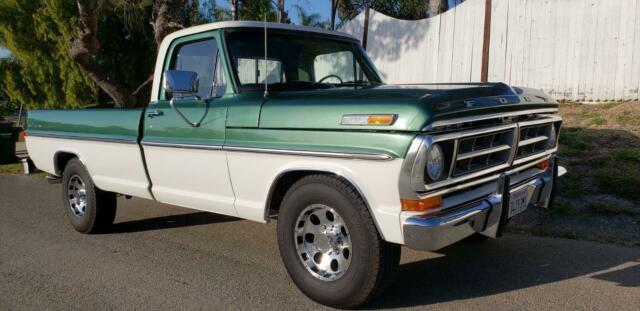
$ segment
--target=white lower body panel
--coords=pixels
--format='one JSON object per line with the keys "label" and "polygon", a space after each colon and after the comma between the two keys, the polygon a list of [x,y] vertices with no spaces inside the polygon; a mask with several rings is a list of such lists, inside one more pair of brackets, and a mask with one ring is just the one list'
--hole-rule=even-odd
{"label": "white lower body panel", "polygon": [[360,191],[367,203],[383,238],[389,242],[403,243],[403,239],[399,216],[401,208],[398,186],[399,175],[403,159],[397,159],[388,161],[362,160],[271,154],[230,151],[227,154],[230,176],[236,198],[235,205],[239,217],[264,222],[266,213],[266,204],[271,186],[277,177],[285,172],[307,170],[327,172],[339,175],[350,181]]}
{"label": "white lower body panel", "polygon": [[75,154],[87,169],[97,187],[103,190],[150,199],[152,198],[148,190],[149,185],[146,175],[139,145],[132,143],[121,143],[101,141],[95,141],[32,136],[26,136],[26,144],[29,155],[37,168],[51,174],[56,174],[54,160],[56,152],[65,152]]}
{"label": "white lower body panel", "polygon": [[151,146],[144,147],[147,166],[152,184],[152,191],[156,200],[165,203],[233,216],[237,215],[234,205],[234,195],[229,178],[229,173],[224,150],[208,150]]}

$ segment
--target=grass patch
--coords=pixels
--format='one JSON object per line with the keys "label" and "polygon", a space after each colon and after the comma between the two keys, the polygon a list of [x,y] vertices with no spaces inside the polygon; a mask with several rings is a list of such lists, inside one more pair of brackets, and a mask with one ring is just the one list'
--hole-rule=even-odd
{"label": "grass patch", "polygon": [[630,216],[636,216],[639,212],[630,207],[603,203],[599,202],[594,202],[587,205],[588,210],[593,213],[606,216],[616,216],[622,214]]}
{"label": "grass patch", "polygon": [[0,174],[24,174],[24,169],[22,164],[8,164],[4,165],[0,165]]}
{"label": "grass patch", "polygon": [[586,192],[582,184],[581,177],[574,173],[569,173],[562,177],[563,178],[558,178],[558,186],[559,194],[564,197],[578,198],[583,196]]}
{"label": "grass patch", "polygon": [[560,217],[570,215],[576,215],[577,213],[576,209],[571,206],[570,204],[556,200],[553,205],[549,209],[545,209],[544,211],[544,215],[548,217]]}
{"label": "grass patch", "polygon": [[578,114],[579,117],[586,119],[598,117],[598,114],[595,112],[583,108]]}
{"label": "grass patch", "polygon": [[615,116],[616,121],[623,125],[633,126],[636,125],[640,125],[640,117],[639,119],[637,115],[634,115],[631,111],[625,110],[622,114]]}
{"label": "grass patch", "polygon": [[600,107],[605,108],[603,109],[608,109],[612,108],[621,104],[623,102],[606,102],[601,104],[600,103]]}
{"label": "grass patch", "polygon": [[626,147],[622,147],[624,148],[619,148],[612,150],[610,154],[613,159],[616,160],[620,161],[636,163],[640,163],[640,148]]}
{"label": "grass patch", "polygon": [[560,142],[570,148],[575,149],[584,149],[588,147],[587,141],[586,140],[586,136],[583,128],[576,127],[578,128],[565,128],[561,130],[560,137]]}
{"label": "grass patch", "polygon": [[640,167],[636,165],[627,165],[619,164],[621,165],[610,166],[603,168],[597,170],[594,174],[595,179],[599,187],[606,192],[612,193],[620,196],[624,198],[632,200],[636,202],[640,202],[640,177],[637,172],[640,171]]}
{"label": "grass patch", "polygon": [[593,117],[595,118],[591,118],[590,123],[592,125],[600,126],[605,125],[607,124],[607,120],[601,117]]}

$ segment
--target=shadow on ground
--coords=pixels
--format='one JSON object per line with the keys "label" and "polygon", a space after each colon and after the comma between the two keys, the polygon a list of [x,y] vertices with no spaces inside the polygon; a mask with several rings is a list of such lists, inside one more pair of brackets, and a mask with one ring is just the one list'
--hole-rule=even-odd
{"label": "shadow on ground", "polygon": [[492,240],[481,242],[464,241],[441,252],[444,256],[437,258],[417,261],[401,265],[397,280],[368,308],[380,309],[389,308],[412,307],[493,295],[560,281],[596,273],[592,278],[608,281],[624,287],[640,287],[640,257],[635,248],[629,248],[628,256],[613,255],[608,250],[609,245],[595,245],[602,250],[594,253],[594,244],[583,245],[589,242],[571,241],[572,247],[566,247],[569,240],[532,238],[532,239],[516,239],[509,241]]}
{"label": "shadow on ground", "polygon": [[195,212],[191,213],[165,216],[115,223],[107,233],[105,234],[138,232],[165,229],[185,227],[210,224],[234,221],[240,220],[237,218],[221,215],[205,212]]}

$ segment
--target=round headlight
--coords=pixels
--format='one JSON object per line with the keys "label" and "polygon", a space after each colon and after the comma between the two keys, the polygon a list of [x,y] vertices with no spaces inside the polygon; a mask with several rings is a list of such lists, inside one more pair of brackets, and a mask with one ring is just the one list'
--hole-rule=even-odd
{"label": "round headlight", "polygon": [[429,149],[427,153],[427,160],[426,169],[428,176],[431,180],[436,181],[441,178],[444,171],[444,155],[441,147],[437,144],[433,144]]}

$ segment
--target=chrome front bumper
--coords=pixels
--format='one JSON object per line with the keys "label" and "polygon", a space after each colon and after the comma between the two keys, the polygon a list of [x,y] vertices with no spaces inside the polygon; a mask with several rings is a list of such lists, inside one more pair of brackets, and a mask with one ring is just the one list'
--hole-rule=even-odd
{"label": "chrome front bumper", "polygon": [[[487,196],[479,198],[469,198],[472,202],[449,208],[445,211],[435,214],[414,216],[407,218],[403,221],[403,230],[405,245],[410,248],[420,250],[437,250],[452,244],[473,234],[478,233],[494,238],[500,236],[507,222],[507,215],[509,207],[509,198],[510,194],[523,188],[528,188],[528,207],[540,207],[547,208],[552,194],[554,175],[561,175],[566,171],[563,167],[558,167],[554,157],[551,157],[549,167],[545,172],[526,182],[515,184],[510,183],[510,175],[502,174],[498,180],[495,192]],[[555,173],[556,169],[559,174]]]}

